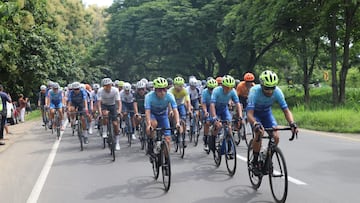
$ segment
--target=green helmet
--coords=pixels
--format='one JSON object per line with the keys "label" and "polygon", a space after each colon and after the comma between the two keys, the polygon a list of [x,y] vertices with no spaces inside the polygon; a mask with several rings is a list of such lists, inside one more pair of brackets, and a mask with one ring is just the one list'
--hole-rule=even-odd
{"label": "green helmet", "polygon": [[233,87],[235,86],[235,80],[232,76],[228,75],[226,75],[221,79],[223,79],[222,81],[222,85],[228,87],[232,88]]}
{"label": "green helmet", "polygon": [[273,87],[277,86],[278,82],[278,76],[273,72],[269,70],[265,70],[267,71],[262,72],[260,76],[259,75],[260,83],[260,84],[266,87]]}
{"label": "green helmet", "polygon": [[124,81],[119,81],[118,84],[119,87],[123,87],[125,83]]}
{"label": "green helmet", "polygon": [[166,79],[161,77],[156,78],[153,82],[154,84],[154,88],[166,88],[168,85],[168,83]]}
{"label": "green helmet", "polygon": [[218,86],[218,84],[216,80],[212,78],[208,80],[207,83],[207,87],[210,88],[214,88]]}
{"label": "green helmet", "polygon": [[182,77],[177,77],[175,78],[174,79],[174,85],[180,86],[184,85],[185,81]]}

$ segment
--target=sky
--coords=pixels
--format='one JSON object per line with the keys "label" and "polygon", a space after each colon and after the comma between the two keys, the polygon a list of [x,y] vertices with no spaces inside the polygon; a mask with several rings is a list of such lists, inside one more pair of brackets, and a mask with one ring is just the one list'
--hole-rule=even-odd
{"label": "sky", "polygon": [[97,4],[99,6],[110,6],[112,4],[113,0],[82,0],[85,5]]}

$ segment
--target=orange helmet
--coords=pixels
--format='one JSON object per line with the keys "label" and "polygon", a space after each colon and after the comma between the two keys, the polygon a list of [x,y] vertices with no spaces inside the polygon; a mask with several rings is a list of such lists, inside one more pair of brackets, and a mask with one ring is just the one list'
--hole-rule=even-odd
{"label": "orange helmet", "polygon": [[253,82],[255,80],[255,76],[251,73],[246,73],[244,76],[244,81]]}
{"label": "orange helmet", "polygon": [[89,91],[91,91],[91,86],[89,84],[85,84],[85,89]]}
{"label": "orange helmet", "polygon": [[217,77],[216,80],[219,85],[223,84],[222,83],[222,77]]}

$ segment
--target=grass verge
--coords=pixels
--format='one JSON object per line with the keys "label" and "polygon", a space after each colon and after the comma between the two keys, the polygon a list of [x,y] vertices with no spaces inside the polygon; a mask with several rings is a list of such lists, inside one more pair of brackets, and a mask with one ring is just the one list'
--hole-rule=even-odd
{"label": "grass verge", "polygon": [[28,121],[38,119],[42,118],[41,117],[41,111],[39,110],[34,110],[30,112],[25,115],[25,120]]}

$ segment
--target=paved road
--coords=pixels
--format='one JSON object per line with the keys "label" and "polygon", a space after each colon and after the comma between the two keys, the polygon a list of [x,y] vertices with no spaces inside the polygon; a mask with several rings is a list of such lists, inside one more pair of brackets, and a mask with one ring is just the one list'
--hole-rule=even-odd
{"label": "paved road", "polygon": [[[215,167],[212,157],[204,153],[201,146],[195,147],[189,146],[183,160],[178,154],[172,153],[172,184],[169,193],[164,193],[162,182],[153,180],[150,163],[138,143],[129,148],[126,144],[125,136],[121,140],[121,150],[117,152],[117,161],[112,162],[107,149],[102,149],[100,137],[92,136],[84,151],[80,152],[77,138],[70,135],[70,131],[68,127],[59,142],[38,124],[32,126],[27,133],[17,139],[13,144],[0,154],[0,202],[78,202],[192,202],[196,203],[227,202],[273,202],[267,176],[257,191],[251,188],[244,160],[246,156],[246,149],[242,142],[238,148],[238,164],[237,171],[234,177],[228,177],[224,161],[219,168]],[[300,132],[299,139],[293,142],[288,141],[289,135],[285,131],[282,135],[280,146],[284,153],[286,158],[290,178],[287,202],[359,202],[358,192],[360,185],[360,177],[358,173],[360,165],[360,137],[339,137],[332,134],[312,132],[304,130]]]}

